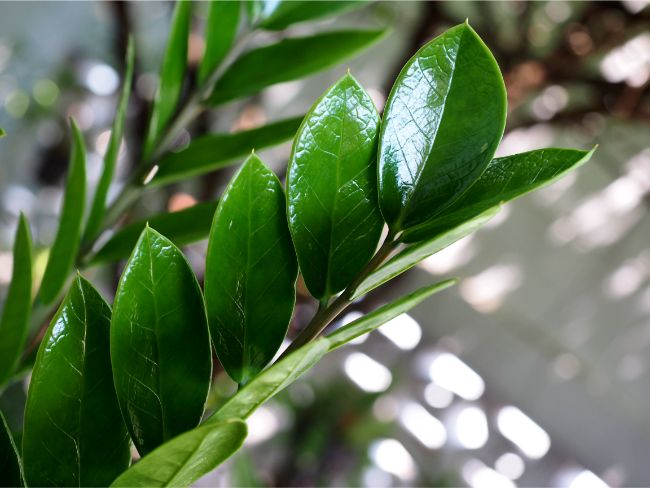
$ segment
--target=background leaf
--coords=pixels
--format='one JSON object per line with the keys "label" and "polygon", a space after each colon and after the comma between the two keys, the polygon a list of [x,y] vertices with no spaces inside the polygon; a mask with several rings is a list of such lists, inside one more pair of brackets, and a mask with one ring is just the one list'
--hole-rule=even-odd
{"label": "background leaf", "polygon": [[141,455],[148,453],[164,442],[196,426],[201,418],[209,387],[211,374],[211,349],[202,294],[195,276],[183,254],[167,239],[151,228],[145,228],[124,270],[116,293],[111,329],[111,355],[115,387],[121,410],[132,438]]}
{"label": "background leaf", "polygon": [[298,79],[331,67],[354,55],[359,51],[377,41],[384,35],[385,30],[350,30],[318,34],[310,37],[305,37],[284,39],[276,43],[252,50],[244,54],[232,64],[219,80],[207,102],[211,105],[217,105],[238,98],[254,94],[267,87],[278,83]]}
{"label": "background leaf", "polygon": [[77,276],[59,310],[53,319],[41,343],[31,379],[25,411],[23,443],[24,470],[27,484],[33,486],[106,486],[129,465],[130,458],[129,440],[119,409],[112,382],[109,343],[110,308],[91,284],[81,277]]}
{"label": "background leaf", "polygon": [[404,66],[392,89],[386,105],[379,143],[379,181],[381,210],[391,229],[396,232],[421,223],[438,214],[469,187],[482,173],[491,159],[504,131],[506,111],[506,92],[499,68],[489,50],[469,25],[462,24],[447,31],[422,47]]}
{"label": "background leaf", "polygon": [[57,297],[63,288],[71,270],[79,247],[85,204],[86,178],[86,161],[83,137],[75,122],[71,120],[73,139],[72,151],[64,195],[58,230],[51,249],[39,292],[39,300],[46,305],[51,304]]}
{"label": "background leaf", "polygon": [[280,1],[266,1],[261,3],[265,5],[258,15],[258,26],[266,30],[281,31],[294,24],[306,21],[320,19],[326,17],[333,16],[368,4],[369,2],[361,0],[324,0],[320,1],[304,0],[282,0]]}
{"label": "background leaf", "polygon": [[290,228],[304,279],[311,294],[317,298],[329,297],[345,288],[374,255],[383,224],[376,197],[376,147],[379,128],[379,116],[370,97],[354,78],[348,74],[341,79],[320,98],[306,116],[295,140],[287,175],[287,210]]}
{"label": "background leaf", "polygon": [[31,298],[32,282],[32,246],[29,225],[25,216],[21,213],[15,236],[13,251],[13,266],[11,282],[9,286],[0,320],[0,391],[7,380],[15,370],[18,360],[22,353],[27,333],[32,302]]}
{"label": "background leaf", "polygon": [[5,487],[13,487],[24,486],[21,461],[19,453],[8,425],[2,412],[0,410],[0,468],[0,486]]}
{"label": "background leaf", "polygon": [[243,443],[247,433],[246,424],[239,420],[228,420],[228,421],[203,425],[181,435],[164,444],[146,456],[119,477],[111,486],[118,487],[156,487],[173,486],[184,487],[189,486],[202,476],[210,472],[239,449]]}
{"label": "background leaf", "polygon": [[205,30],[205,51],[199,68],[198,75],[199,83],[204,83],[224,59],[231,47],[236,36],[239,24],[241,7],[239,0],[213,0],[209,5],[208,13]]}
{"label": "background leaf", "polygon": [[229,375],[240,384],[245,384],[271,361],[285,337],[295,302],[295,284],[297,276],[297,262],[287,224],[284,193],[277,177],[256,155],[251,155],[226,189],[214,217],[206,259],[205,298],[211,334],[219,360]]}
{"label": "background leaf", "polygon": [[276,122],[254,129],[228,134],[209,134],[198,138],[192,141],[189,146],[175,153],[171,153],[162,159],[159,164],[159,169],[149,186],[166,184],[193,176],[206,173],[235,163],[237,159],[249,155],[253,149],[258,150],[279,144],[293,137],[304,118],[301,116]]}

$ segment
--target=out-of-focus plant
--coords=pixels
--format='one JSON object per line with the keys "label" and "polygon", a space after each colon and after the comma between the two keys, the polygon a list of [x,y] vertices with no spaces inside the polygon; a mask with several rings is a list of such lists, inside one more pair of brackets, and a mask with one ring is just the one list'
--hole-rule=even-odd
{"label": "out-of-focus plant", "polygon": [[[42,310],[57,303],[76,262],[78,267],[122,258],[130,253],[111,308],[88,281],[77,274],[42,340],[33,367],[26,406],[21,454],[3,422],[2,455],[8,467],[1,472],[9,484],[81,486],[85,485],[146,486],[189,485],[237,451],[247,434],[245,421],[255,409],[306,372],[328,352],[376,328],[453,283],[453,279],[421,288],[323,336],[324,331],[351,303],[481,226],[497,213],[501,204],[557,179],[589,159],[592,151],[546,149],[492,159],[505,127],[506,92],[499,68],[487,47],[466,22],[425,44],[404,66],[393,87],[382,118],[363,87],[348,73],[323,94],[304,117],[233,135],[207,135],[177,153],[169,152],[180,130],[203,109],[258,92],[271,84],[299,78],[334,64],[381,37],[382,31],[343,31],[293,38],[245,52],[245,35],[236,41],[240,7],[238,2],[213,2],[209,8],[205,53],[198,72],[199,86],[190,97],[182,97],[192,3],[178,2],[143,148],[141,163],[113,205],[105,205],[123,132],[133,66],[133,48],[129,48],[125,83],[89,219],[83,220],[86,184],[84,138],[72,122],[74,143],[59,228],[34,305]],[[277,176],[253,153],[247,158],[218,201],[122,228],[102,247],[96,242],[101,232],[114,224],[143,190],[228,165],[255,149],[293,137],[294,141],[286,182],[286,194]],[[14,374],[31,367],[29,354],[20,362],[32,306],[31,245],[27,220],[21,217],[15,241],[13,278],[0,324],[0,380],[5,384]],[[245,5],[254,29],[274,30],[356,6],[360,2],[250,2]],[[281,346],[294,310],[298,271],[320,309],[277,361],[269,366]],[[225,371],[239,385],[239,391],[202,422],[211,379],[213,346]],[[178,245],[208,236],[204,293]],[[143,458],[130,468],[130,441]]]}

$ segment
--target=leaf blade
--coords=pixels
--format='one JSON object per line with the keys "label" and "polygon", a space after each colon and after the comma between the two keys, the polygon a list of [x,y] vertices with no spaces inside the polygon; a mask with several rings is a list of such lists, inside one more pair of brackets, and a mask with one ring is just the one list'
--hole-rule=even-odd
{"label": "leaf blade", "polygon": [[198,75],[199,83],[204,83],[224,59],[231,47],[236,36],[239,23],[241,6],[238,0],[216,0],[210,3],[206,25],[205,40],[205,51],[199,69]]}
{"label": "leaf blade", "polygon": [[3,413],[0,410],[0,466],[2,466],[2,470],[0,470],[0,486],[11,487],[24,486],[22,464],[19,453],[10,430]]}
{"label": "leaf blade", "polygon": [[333,1],[327,0],[315,2],[313,1],[288,1],[284,0],[279,2],[264,2],[273,5],[273,10],[269,11],[263,8],[261,13],[262,17],[258,24],[259,27],[266,30],[276,31],[283,30],[292,25],[298,23],[320,19],[331,16],[361,7],[370,3],[364,0],[337,0]]}

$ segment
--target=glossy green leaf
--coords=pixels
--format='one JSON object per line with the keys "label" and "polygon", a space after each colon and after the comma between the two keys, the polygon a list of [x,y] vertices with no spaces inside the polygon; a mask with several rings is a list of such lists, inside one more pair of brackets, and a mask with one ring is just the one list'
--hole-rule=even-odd
{"label": "glossy green leaf", "polygon": [[2,412],[0,410],[0,487],[13,487],[24,486],[22,469],[22,465],[19,453],[8,425]]}
{"label": "glossy green leaf", "polygon": [[493,206],[502,204],[560,179],[568,172],[582,165],[590,159],[595,149],[589,151],[550,148],[531,151],[492,160],[483,174],[466,192],[443,213],[429,221],[404,232],[402,238],[403,242],[416,242],[444,232],[476,216]]}
{"label": "glossy green leaf", "polygon": [[116,487],[187,487],[212,470],[237,451],[242,445],[247,433],[246,424],[240,420],[228,420],[228,421],[203,425],[172,439],[156,449],[142,459],[116,479],[111,486]]}
{"label": "glossy green leaf", "polygon": [[429,286],[424,287],[412,293],[383,306],[371,313],[341,327],[327,337],[330,343],[330,350],[336,349],[352,340],[377,328],[394,318],[410,310],[430,296],[455,284],[456,280],[452,279],[443,281]]}
{"label": "glossy green leaf", "polygon": [[211,96],[208,100],[208,104],[215,105],[257,93],[268,86],[305,77],[333,66],[351,57],[364,48],[379,40],[384,34],[385,30],[350,30],[317,34],[311,37],[289,38],[248,52],[235,61],[218,81]]}
{"label": "glossy green leaf", "polygon": [[239,24],[241,7],[239,0],[215,0],[210,3],[208,13],[205,30],[205,49],[201,64],[199,68],[198,75],[199,83],[204,83],[224,59],[231,47],[236,36]]}
{"label": "glossy green leaf", "polygon": [[218,202],[202,202],[183,210],[158,214],[143,220],[132,223],[117,232],[99,249],[90,262],[91,265],[119,260],[129,257],[142,232],[147,225],[168,237],[176,246],[182,246],[207,238]]}
{"label": "glossy green leaf", "polygon": [[39,349],[30,384],[25,412],[23,443],[23,459],[26,483],[30,486],[106,486],[127,467],[130,461],[130,452],[128,435],[121,417],[112,381],[109,344],[110,308],[89,282],[78,275],[47,330]]}
{"label": "glossy green leaf", "polygon": [[171,24],[171,28],[166,49],[161,67],[159,84],[153,104],[149,122],[149,126],[145,143],[143,156],[145,160],[150,157],[158,140],[174,113],[181,95],[187,62],[188,44],[191,22],[192,2],[188,0],[178,0],[176,4]]}
{"label": "glossy green leaf", "polygon": [[292,25],[297,23],[314,20],[336,15],[368,4],[368,1],[358,0],[323,0],[319,1],[307,0],[284,0],[278,1],[274,0],[268,1],[263,2],[258,17],[259,21],[257,25],[263,29],[276,31],[283,30]]}
{"label": "glossy green leaf", "polygon": [[245,384],[269,363],[279,348],[285,336],[295,303],[295,284],[297,276],[297,262],[287,224],[284,193],[280,182],[273,172],[265,166],[257,156],[251,155],[226,189],[214,217],[206,259],[205,286],[205,298],[211,334],[219,360],[228,374],[239,384]]}
{"label": "glossy green leaf", "polygon": [[96,188],[84,235],[84,242],[88,242],[95,238],[100,230],[104,216],[107,196],[113,177],[122,141],[127,109],[132,82],[134,65],[134,45],[133,38],[129,38],[126,57],[126,71],[122,88],[122,92],[119,100],[109,140],[104,158],[104,164],[102,173]]}
{"label": "glossy green leaf", "polygon": [[205,422],[208,424],[233,419],[246,419],[260,406],[276,394],[294,382],[317,363],[329,349],[329,341],[324,338],[319,338],[290,354],[258,375],[232,397],[211,417]]}
{"label": "glossy green leaf", "polygon": [[14,371],[23,349],[26,338],[32,302],[31,298],[32,280],[32,245],[29,227],[26,217],[21,214],[15,236],[13,251],[13,264],[12,279],[10,283],[0,321],[0,390]]}
{"label": "glossy green leaf", "polygon": [[198,425],[203,412],[211,377],[211,350],[203,299],[197,280],[185,257],[173,243],[153,229],[145,228],[124,270],[116,293],[111,328],[111,356],[114,382],[121,410],[132,438],[141,455],[145,455],[166,441]]}
{"label": "glossy green leaf", "polygon": [[54,243],[51,249],[39,292],[39,300],[46,305],[51,304],[57,297],[63,288],[71,270],[79,247],[85,206],[86,176],[86,166],[85,148],[82,134],[74,121],[71,121],[73,136],[73,145],[58,229]]}
{"label": "glossy green leaf", "polygon": [[171,153],[160,161],[158,171],[149,186],[165,184],[202,174],[233,164],[240,158],[247,156],[253,150],[258,150],[276,145],[291,139],[295,134],[303,119],[301,116],[272,123],[262,127],[230,134],[210,134],[200,137],[193,141],[185,148],[175,153]]}
{"label": "glossy green leaf", "polygon": [[440,213],[465,191],[482,173],[490,161],[503,134],[506,112],[506,92],[498,66],[488,49],[469,25],[462,24],[447,31],[422,47],[404,66],[393,87],[386,105],[379,143],[379,189],[381,210],[387,223],[394,232],[419,224]]}
{"label": "glossy green leaf", "polygon": [[409,246],[405,248],[368,276],[355,291],[353,298],[358,298],[362,296],[411,268],[424,259],[444,249],[455,242],[479,229],[499,212],[499,206],[487,210],[481,214],[426,240]]}
{"label": "glossy green leaf", "polygon": [[374,253],[383,225],[377,201],[376,174],[376,154],[379,116],[370,97],[354,78],[348,74],[327,91],[315,104],[305,118],[297,134],[289,164],[287,180],[287,211],[290,228],[304,280],[311,294],[317,298],[328,297],[344,289],[367,263]]}

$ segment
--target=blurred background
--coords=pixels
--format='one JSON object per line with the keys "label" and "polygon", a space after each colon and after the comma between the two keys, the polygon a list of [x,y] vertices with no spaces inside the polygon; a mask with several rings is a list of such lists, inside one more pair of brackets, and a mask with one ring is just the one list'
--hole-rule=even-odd
{"label": "blurred background", "polygon": [[[333,19],[291,27],[288,32],[262,34],[257,41],[345,26],[390,26],[391,34],[350,62],[305,80],[277,85],[255,97],[203,115],[184,139],[209,131],[229,132],[304,113],[318,96],[349,67],[381,108],[400,68],[425,41],[467,18],[492,50],[502,70],[509,94],[508,124],[499,156],[547,146],[589,148],[600,145],[591,163],[552,186],[506,206],[486,228],[423,262],[394,285],[356,304],[342,320],[347,321],[410,289],[453,275],[463,281],[359,341],[326,357],[311,373],[253,414],[245,448],[225,465],[198,483],[202,486],[560,486],[583,487],[650,485],[650,362],[650,8],[647,1],[581,2],[467,2],[376,2]],[[0,297],[11,276],[11,245],[19,211],[30,217],[41,271],[55,233],[69,151],[68,116],[74,116],[87,137],[89,181],[94,185],[99,176],[120,84],[127,34],[134,32],[137,50],[136,77],[117,178],[124,179],[132,167],[136,143],[142,138],[168,31],[172,4],[153,2],[11,2],[0,4],[0,124],[9,134],[0,143]],[[166,210],[178,210],[218,196],[233,171],[227,170],[146,193],[129,218],[145,217]],[[122,263],[86,272],[111,298]],[[201,59],[204,4],[198,7],[190,48],[190,61]],[[282,177],[291,145],[286,144],[260,153]],[[20,429],[20,413],[10,411],[24,391],[18,384],[0,398],[16,430]],[[234,390],[229,380],[217,372],[211,402],[214,407]],[[300,327],[314,312],[314,303],[301,296],[292,328]],[[188,257],[200,272],[205,251],[205,242],[187,247]]]}

